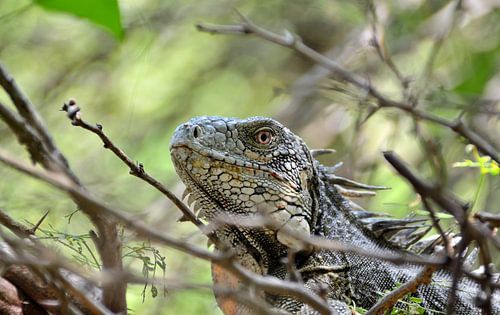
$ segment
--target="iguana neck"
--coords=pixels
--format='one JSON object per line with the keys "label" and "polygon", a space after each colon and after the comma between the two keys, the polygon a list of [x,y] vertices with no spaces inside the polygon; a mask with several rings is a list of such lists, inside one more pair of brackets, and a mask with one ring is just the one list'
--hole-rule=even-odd
{"label": "iguana neck", "polygon": [[345,199],[334,186],[326,180],[327,175],[323,166],[317,165],[318,183],[318,219],[316,227],[316,234],[329,239],[340,240],[344,243],[357,245],[366,248],[384,250],[406,251],[404,249],[388,241],[384,238],[377,235],[362,222],[353,212],[348,200]]}

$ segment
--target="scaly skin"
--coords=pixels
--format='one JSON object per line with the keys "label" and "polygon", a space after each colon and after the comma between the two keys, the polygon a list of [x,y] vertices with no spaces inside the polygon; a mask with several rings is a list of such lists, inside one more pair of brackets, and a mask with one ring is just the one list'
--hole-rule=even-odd
{"label": "scaly skin", "polygon": [[[234,250],[240,263],[247,268],[259,274],[274,276],[281,279],[287,278],[287,268],[283,261],[290,249],[297,251],[301,249],[301,243],[285,230],[293,231],[295,235],[303,236],[316,235],[360,246],[373,251],[405,251],[405,249],[375,234],[354,213],[349,204],[328,180],[329,170],[314,160],[309,150],[302,140],[276,121],[268,118],[256,117],[242,120],[234,118],[212,117],[199,117],[179,126],[176,130],[171,142],[171,155],[178,173],[188,189],[199,217],[211,222],[222,216],[237,221],[239,217],[251,218],[257,214],[267,216],[274,224],[270,227],[251,228],[220,223],[215,231],[216,236]],[[399,283],[403,283],[417,274],[422,267],[407,265],[396,266],[387,262],[354,254],[323,250],[314,252],[301,251],[296,257],[295,264],[305,286],[313,290],[323,290],[332,308],[340,314],[351,314],[349,304],[369,308],[381,297],[381,292],[392,291]],[[439,272],[433,278],[433,284],[419,289],[415,295],[423,298],[422,306],[431,314],[445,309],[450,278],[446,272]],[[479,288],[467,281],[461,281],[455,314],[480,314],[479,310],[473,306],[472,300]],[[288,297],[260,293],[273,307],[293,313],[309,314],[313,313],[309,307]],[[218,303],[226,314],[242,313],[252,313],[251,309],[218,297]],[[225,274],[216,265],[213,269],[214,282],[238,286],[239,282]]]}

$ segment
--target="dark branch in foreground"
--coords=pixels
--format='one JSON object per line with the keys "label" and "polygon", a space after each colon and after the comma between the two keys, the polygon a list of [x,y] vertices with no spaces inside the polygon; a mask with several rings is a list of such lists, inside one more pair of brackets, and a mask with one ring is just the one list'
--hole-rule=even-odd
{"label": "dark branch in foreground", "polygon": [[214,262],[223,267],[244,281],[250,283],[256,287],[268,292],[288,295],[310,305],[321,314],[331,314],[331,310],[324,300],[314,293],[299,284],[270,277],[262,276],[249,271],[244,268],[235,262],[232,254],[228,253],[214,253],[197,247],[183,241],[172,238],[152,229],[145,224],[127,215],[122,211],[115,210],[104,204],[93,197],[80,187],[68,180],[64,174],[51,172],[44,172],[32,166],[22,163],[0,150],[0,161],[9,166],[27,175],[31,176],[47,183],[65,192],[87,207],[99,213],[104,213],[120,222],[143,238],[149,239],[202,259]]}

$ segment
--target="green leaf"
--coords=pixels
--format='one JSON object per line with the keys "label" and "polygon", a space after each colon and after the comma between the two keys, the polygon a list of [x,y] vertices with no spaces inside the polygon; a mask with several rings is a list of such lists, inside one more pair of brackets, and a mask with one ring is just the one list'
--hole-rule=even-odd
{"label": "green leaf", "polygon": [[118,4],[118,0],[32,0],[37,4],[49,10],[69,13],[76,16],[87,19],[93,23],[102,27],[114,35],[117,39],[123,39],[123,30],[121,24],[121,18]]}
{"label": "green leaf", "polygon": [[480,52],[472,55],[471,56],[468,63],[463,65],[461,69],[463,80],[459,85],[455,87],[455,91],[464,95],[481,95],[487,83],[493,76],[496,72],[496,65],[498,62],[498,58],[500,49],[498,46],[489,51]]}

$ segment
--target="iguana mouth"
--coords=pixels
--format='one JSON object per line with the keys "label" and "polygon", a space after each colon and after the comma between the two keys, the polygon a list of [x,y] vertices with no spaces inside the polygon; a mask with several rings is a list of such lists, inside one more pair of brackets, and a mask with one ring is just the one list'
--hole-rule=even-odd
{"label": "iguana mouth", "polygon": [[[176,144],[171,146],[170,150],[171,154],[179,149],[184,149],[211,159],[210,167],[219,167],[224,164],[224,169],[231,172],[252,175],[257,175],[262,178],[275,179],[282,182],[294,190],[298,189],[297,185],[287,179],[281,174],[272,170],[265,166],[260,164],[248,162],[238,162],[239,160],[211,149],[207,148],[196,148],[196,146],[192,144]],[[190,173],[189,170],[184,169],[185,173]],[[190,177],[195,181],[195,178]]]}
{"label": "iguana mouth", "polygon": [[[255,170],[254,168],[237,165],[223,161],[216,160],[211,156],[185,145],[180,145],[176,146],[172,146],[171,151],[174,163],[179,173],[184,179],[187,190],[191,196],[188,200],[188,203],[193,205],[194,210],[199,218],[211,221],[218,214],[232,214],[249,215],[244,211],[240,211],[242,206],[239,206],[232,200],[219,191],[217,185],[213,185],[210,181],[199,177],[200,169],[219,169],[224,170],[218,175],[225,174],[231,174],[232,177],[241,181],[241,176],[255,176]],[[198,156],[190,170],[186,161],[194,155]],[[208,163],[210,167],[206,168],[201,167],[208,161],[202,161],[201,158],[209,159]],[[198,169],[194,174],[193,169]],[[179,150],[185,150],[184,154]]]}
{"label": "iguana mouth", "polygon": [[230,215],[230,219],[234,220],[234,216],[251,217],[258,214],[263,215],[273,227],[273,239],[277,238],[282,243],[288,246],[303,246],[285,232],[284,227],[299,229],[301,234],[309,235],[310,231],[309,221],[311,217],[311,211],[304,203],[301,195],[297,193],[296,188],[289,181],[270,172],[252,167],[215,159],[210,149],[200,152],[189,145],[179,144],[171,147],[172,155],[179,173],[184,179],[186,186],[190,188],[192,201],[195,210],[199,210],[198,217],[212,221],[219,215]]}

